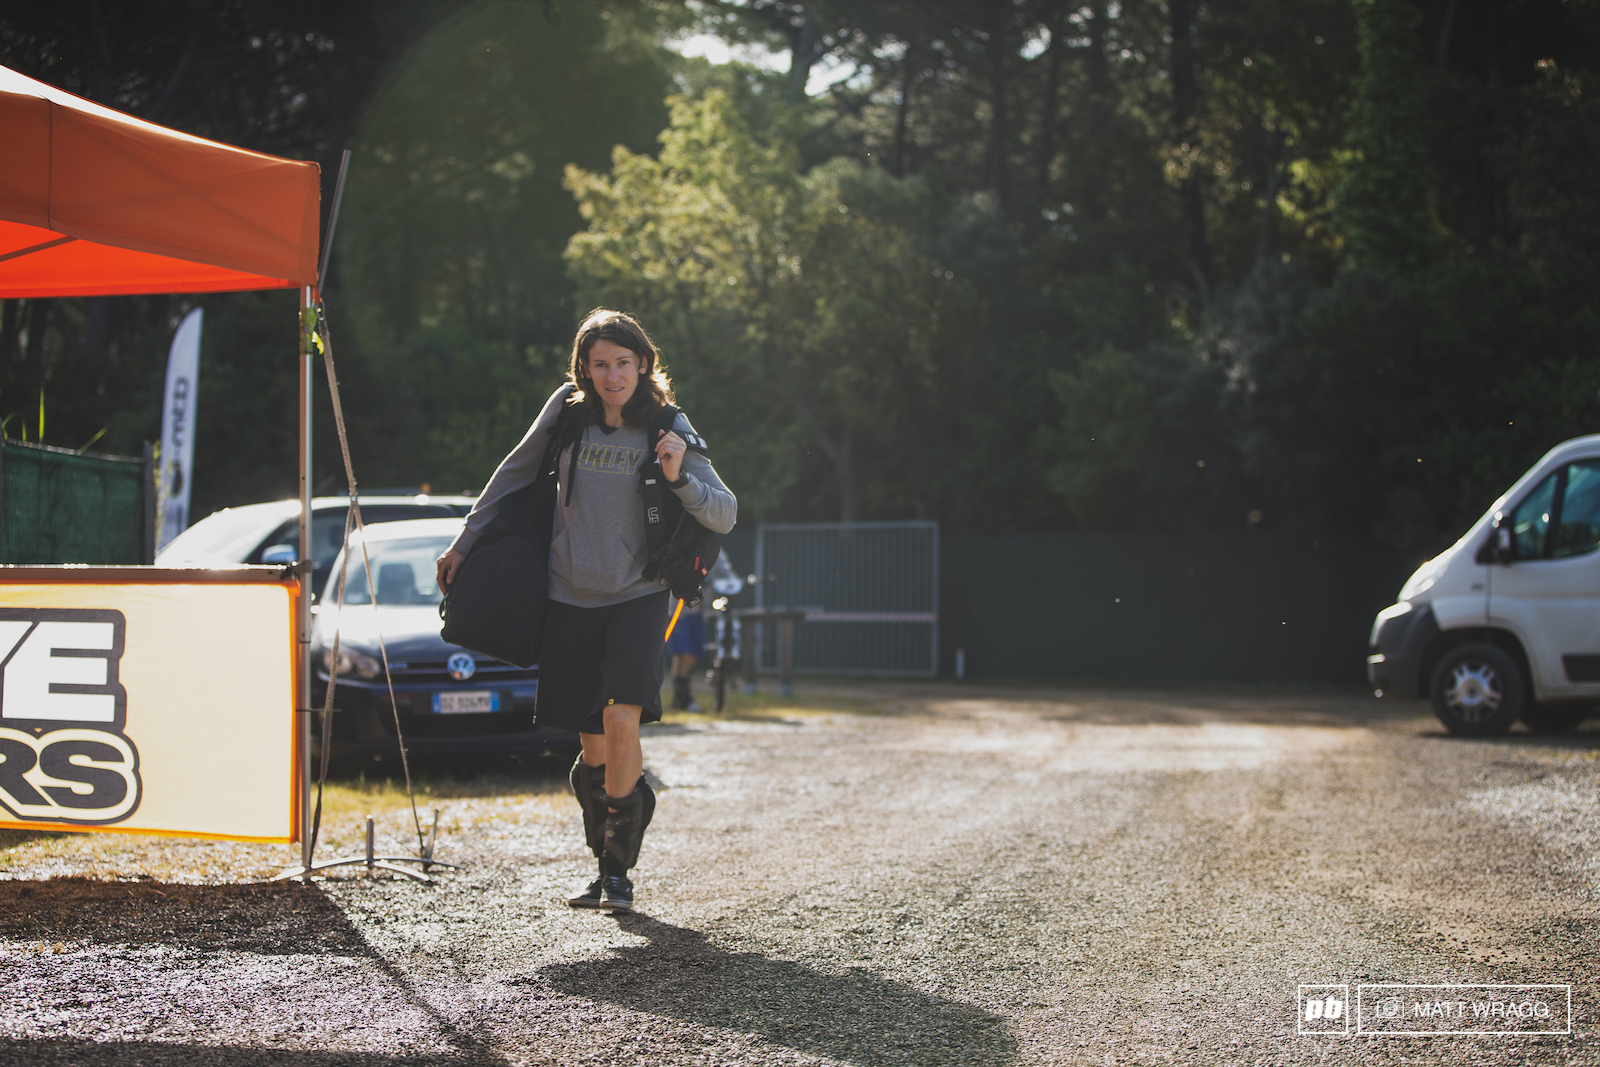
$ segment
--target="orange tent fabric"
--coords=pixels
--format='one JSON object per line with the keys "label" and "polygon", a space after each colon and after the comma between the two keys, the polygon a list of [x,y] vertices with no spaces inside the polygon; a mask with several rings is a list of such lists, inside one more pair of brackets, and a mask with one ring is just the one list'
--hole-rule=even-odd
{"label": "orange tent fabric", "polygon": [[139,120],[0,67],[0,298],[248,290],[315,285],[319,236],[319,170],[315,163],[291,161],[202,139]]}

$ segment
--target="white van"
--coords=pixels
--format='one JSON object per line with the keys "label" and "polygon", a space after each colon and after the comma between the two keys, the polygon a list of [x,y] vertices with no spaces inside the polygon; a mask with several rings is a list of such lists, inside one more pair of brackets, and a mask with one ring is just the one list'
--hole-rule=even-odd
{"label": "white van", "polygon": [[1505,732],[1518,719],[1539,733],[1576,728],[1600,698],[1600,445],[1600,434],[1567,440],[1534,464],[1453,546],[1418,569],[1401,588],[1397,603],[1378,613],[1369,638],[1368,678],[1380,698],[1429,699],[1437,716],[1452,733],[1481,736]]}

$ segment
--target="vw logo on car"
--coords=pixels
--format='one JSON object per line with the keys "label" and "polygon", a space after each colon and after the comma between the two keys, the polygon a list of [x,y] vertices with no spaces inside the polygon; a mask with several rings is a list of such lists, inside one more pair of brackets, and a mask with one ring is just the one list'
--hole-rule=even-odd
{"label": "vw logo on car", "polygon": [[476,672],[477,668],[476,662],[470,654],[463,652],[456,652],[449,657],[446,664],[450,677],[456,681],[463,682],[470,680]]}

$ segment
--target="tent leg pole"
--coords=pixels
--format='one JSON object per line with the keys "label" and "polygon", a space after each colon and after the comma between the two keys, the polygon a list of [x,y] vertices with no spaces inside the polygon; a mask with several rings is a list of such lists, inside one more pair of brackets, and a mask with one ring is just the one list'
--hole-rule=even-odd
{"label": "tent leg pole", "polygon": [[[430,838],[422,855],[416,857],[374,856],[369,817],[367,854],[357,857],[341,857],[313,863],[311,831],[313,777],[311,744],[313,716],[310,712],[311,670],[311,598],[313,590],[312,549],[312,412],[314,351],[307,325],[313,301],[313,289],[306,287],[301,289],[300,427],[300,553],[300,594],[297,607],[298,675],[296,686],[296,706],[295,725],[300,761],[297,769],[298,813],[301,856],[300,865],[283,870],[272,881],[299,879],[310,885],[315,873],[335,867],[358,864],[366,866],[369,875],[378,867],[430,885],[432,868],[463,869],[433,858],[434,838]],[[421,874],[401,867],[400,863],[420,863],[424,868]]]}
{"label": "tent leg pole", "polygon": [[[299,453],[301,510],[299,528],[300,560],[313,560],[312,531],[312,350],[304,324],[304,313],[311,308],[312,295],[310,287],[301,287],[300,360]],[[298,806],[302,864],[305,882],[310,883],[312,860],[311,819],[312,754],[311,749],[312,715],[298,711],[296,715],[300,757]],[[312,568],[308,563],[301,567],[297,613],[298,671],[296,708],[310,708],[310,679],[311,599],[313,591]]]}

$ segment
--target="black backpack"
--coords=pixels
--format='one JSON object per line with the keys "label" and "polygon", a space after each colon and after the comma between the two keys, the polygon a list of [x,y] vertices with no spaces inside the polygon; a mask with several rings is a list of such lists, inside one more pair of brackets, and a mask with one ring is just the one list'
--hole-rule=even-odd
{"label": "black backpack", "polygon": [[535,481],[503,498],[499,515],[485,527],[464,560],[439,606],[444,641],[528,669],[540,659],[548,590],[548,562],[560,449],[580,435],[588,411],[584,405],[563,406]]}
{"label": "black backpack", "polygon": [[[672,427],[681,410],[671,405],[664,405],[652,420],[647,438],[647,457],[640,470],[641,490],[644,500],[647,544],[649,560],[643,575],[648,579],[660,578],[666,581],[673,596],[682,599],[687,607],[694,608],[701,602],[703,582],[720,553],[720,538],[687,512],[664,478],[654,446]],[[678,432],[690,449],[705,454],[707,450],[704,439],[694,432]]]}

